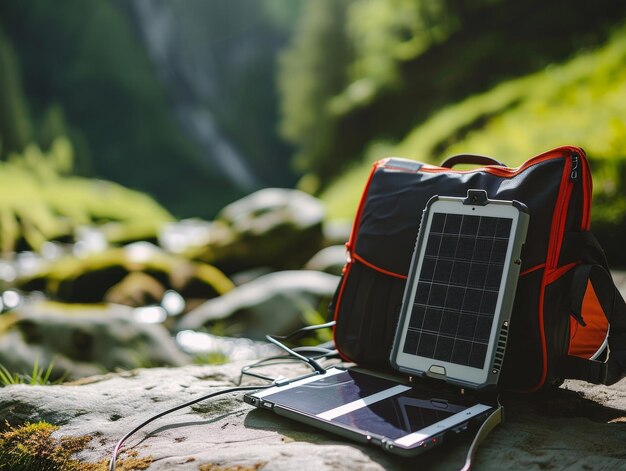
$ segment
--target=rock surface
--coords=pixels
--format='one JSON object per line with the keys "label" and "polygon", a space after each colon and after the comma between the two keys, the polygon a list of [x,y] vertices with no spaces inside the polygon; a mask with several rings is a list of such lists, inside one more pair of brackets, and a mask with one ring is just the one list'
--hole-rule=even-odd
{"label": "rock surface", "polygon": [[326,306],[337,287],[339,277],[325,273],[307,270],[277,272],[262,276],[242,285],[219,297],[207,301],[185,315],[177,325],[178,330],[207,328],[213,333],[231,336],[240,336],[256,339],[264,339],[266,333],[285,334],[305,325],[324,321],[324,319],[306,319],[307,313],[317,312],[321,305]]}
{"label": "rock surface", "polygon": [[[256,410],[242,402],[241,393],[206,401],[157,420],[130,438],[121,455],[121,459],[128,458],[130,453],[151,462],[149,470],[261,469],[265,470],[422,469],[448,470],[462,467],[471,436],[442,446],[416,458],[406,459],[395,457],[375,448],[365,447],[262,410]],[[14,424],[44,420],[61,427],[53,436],[91,436],[86,448],[74,457],[84,462],[102,462],[108,459],[117,440],[142,421],[161,411],[218,390],[231,387],[237,380],[241,363],[218,366],[191,366],[169,369],[160,368],[94,377],[75,384],[39,387],[21,385],[0,388],[0,421]],[[506,423],[494,430],[477,454],[475,470],[521,469],[624,469],[626,465],[626,379],[611,387],[595,386],[570,380],[560,389],[541,396],[529,397],[504,396]],[[299,366],[284,366],[266,370],[273,374],[298,375],[305,371]]]}
{"label": "rock surface", "polygon": [[206,249],[199,254],[199,258],[218,267],[228,274],[234,273],[256,267],[267,266],[277,270],[294,269],[300,267],[321,248],[324,242],[323,227],[324,208],[319,200],[301,191],[276,188],[266,188],[232,203],[224,208],[217,216],[212,228],[211,239]]}
{"label": "rock surface", "polygon": [[26,374],[32,372],[35,361],[45,368],[52,362],[53,366],[52,379],[60,378],[75,379],[121,368],[130,369],[140,366],[182,366],[192,360],[179,350],[171,336],[162,325],[137,322],[133,319],[134,311],[130,307],[119,305],[69,305],[43,302],[20,307],[11,313],[3,315],[0,319],[0,363],[10,371]]}
{"label": "rock surface", "polygon": [[147,304],[160,301],[167,290],[175,290],[194,304],[220,295],[232,289],[233,284],[221,271],[210,265],[198,262],[192,262],[180,256],[167,253],[155,245],[145,242],[137,242],[124,247],[111,248],[81,257],[71,258],[65,257],[49,263],[47,267],[33,276],[20,280],[17,287],[26,291],[42,291],[55,300],[72,303],[89,303],[112,302],[121,303],[133,306],[143,306]]}

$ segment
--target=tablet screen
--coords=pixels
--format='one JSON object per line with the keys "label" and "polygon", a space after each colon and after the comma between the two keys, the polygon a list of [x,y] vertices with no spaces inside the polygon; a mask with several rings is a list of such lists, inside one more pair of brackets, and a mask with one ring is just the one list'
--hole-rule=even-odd
{"label": "tablet screen", "polygon": [[[264,401],[326,421],[368,434],[380,436],[393,440],[404,440],[403,444],[409,446],[424,438],[417,435],[412,439],[406,437],[436,424],[440,424],[453,417],[458,418],[451,423],[470,419],[474,411],[466,417],[457,417],[459,413],[477,407],[476,403],[464,403],[457,400],[451,401],[444,397],[436,397],[428,391],[423,391],[385,379],[355,371],[332,370],[325,375],[288,389],[273,388],[268,394],[260,393]],[[480,413],[490,408],[480,405]]]}

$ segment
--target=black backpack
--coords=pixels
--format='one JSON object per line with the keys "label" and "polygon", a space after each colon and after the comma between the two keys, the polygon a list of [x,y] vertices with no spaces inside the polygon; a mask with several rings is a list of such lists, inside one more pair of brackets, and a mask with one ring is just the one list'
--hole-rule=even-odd
{"label": "black backpack", "polygon": [[[530,219],[503,367],[499,385],[504,389],[531,392],[573,378],[601,384],[613,384],[625,375],[626,367],[626,304],[613,283],[603,251],[590,231],[591,192],[592,184],[589,166],[583,150],[576,147],[560,147],[530,159],[518,168],[509,168],[492,158],[470,155],[454,156],[438,167],[406,159],[390,158],[375,163],[363,193],[347,247],[348,261],[331,307],[336,323],[334,333],[336,347],[344,359],[372,369],[391,370],[389,359],[411,257],[423,208],[433,195],[464,197],[469,189],[485,189],[490,199],[519,200],[529,208]],[[457,170],[452,167],[459,163],[484,165],[470,170]]]}

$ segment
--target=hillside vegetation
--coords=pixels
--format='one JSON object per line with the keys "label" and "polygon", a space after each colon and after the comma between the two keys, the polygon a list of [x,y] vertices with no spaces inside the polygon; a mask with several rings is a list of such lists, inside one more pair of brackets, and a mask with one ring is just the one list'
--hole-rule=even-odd
{"label": "hillside vegetation", "polygon": [[294,162],[308,177],[301,186],[316,192],[325,188],[331,180],[360,158],[373,141],[402,139],[416,126],[444,107],[480,93],[485,93],[502,82],[542,70],[551,64],[565,61],[578,51],[597,47],[606,42],[610,31],[621,22],[626,12],[626,3],[607,0],[577,3],[575,9],[565,2],[533,0],[506,1],[502,0],[373,0],[351,1],[318,0],[306,4],[291,42],[280,63],[279,74],[282,104],[281,129],[284,137],[297,147]]}
{"label": "hillside vegetation", "polygon": [[577,145],[585,149],[591,161],[594,180],[594,207],[592,215],[594,228],[609,252],[618,257],[620,264],[626,264],[626,259],[617,247],[611,247],[611,240],[624,240],[619,236],[626,236],[626,125],[623,118],[626,114],[626,27],[614,32],[607,44],[595,50],[582,53],[562,64],[550,66],[539,72],[502,83],[488,92],[476,95],[442,109],[411,132],[399,144],[380,143],[370,146],[366,160],[335,181],[322,196],[328,207],[330,218],[352,218],[371,164],[374,160],[390,155],[400,156],[435,163],[454,153],[478,153],[492,156],[512,166],[548,149],[562,145]]}
{"label": "hillside vegetation", "polygon": [[53,143],[49,152],[44,153],[34,144],[28,145],[22,154],[10,154],[7,162],[0,162],[0,250],[3,255],[10,256],[11,252],[30,249],[40,250],[46,241],[55,240],[69,242],[73,240],[76,230],[82,226],[100,226],[110,242],[126,241],[146,238],[154,239],[158,230],[163,223],[172,220],[172,216],[148,196],[108,181],[65,175],[72,167],[72,147],[66,139],[57,138]]}

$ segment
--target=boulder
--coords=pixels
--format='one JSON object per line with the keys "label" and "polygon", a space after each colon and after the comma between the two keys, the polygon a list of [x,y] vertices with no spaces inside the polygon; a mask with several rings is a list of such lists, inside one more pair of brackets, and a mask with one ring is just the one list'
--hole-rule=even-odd
{"label": "boulder", "polygon": [[[326,307],[338,284],[338,277],[325,273],[313,271],[284,271],[269,274],[237,287],[220,297],[208,301],[194,309],[182,317],[176,328],[180,330],[190,329],[195,330],[206,328],[219,335],[238,336],[262,340],[266,334],[285,334],[310,322],[324,321]],[[320,312],[324,314],[316,314],[314,319],[310,318],[311,314]]]}
{"label": "boulder", "polygon": [[127,304],[131,306],[139,306],[160,301],[167,290],[175,290],[193,305],[195,300],[205,300],[223,294],[235,286],[220,270],[208,264],[190,261],[181,256],[168,254],[155,245],[145,242],[137,242],[121,248],[113,248],[79,257],[67,257],[51,262],[38,273],[18,281],[18,287],[26,291],[41,290],[54,299],[65,302],[87,303],[112,302]]}
{"label": "boulder", "polygon": [[[423,469],[438,470],[461,469],[472,437],[470,433],[456,442],[448,442],[418,457],[405,459],[278,416],[269,411],[254,409],[242,402],[242,392],[205,401],[157,420],[130,437],[119,456],[118,469],[181,470],[348,470]],[[21,437],[25,446],[12,445],[17,454],[38,445],[41,455],[34,454],[35,464],[55,458],[45,451],[70,444],[73,452],[61,454],[78,469],[105,469],[116,442],[141,422],[165,410],[210,393],[235,386],[242,363],[217,366],[187,366],[180,368],[139,370],[93,377],[79,382],[55,386],[33,386],[19,385],[0,388],[0,423],[7,421],[14,429],[0,432],[0,454],[12,444],[1,440],[8,435]],[[478,450],[474,468],[482,470],[523,469],[625,469],[624,444],[626,440],[626,380],[610,387],[592,385],[568,380],[563,387],[542,395],[524,396],[505,395],[502,399],[506,410],[506,422],[494,430]],[[298,365],[270,367],[266,374],[294,377],[309,371]],[[51,425],[19,426],[44,421]]]}
{"label": "boulder", "polygon": [[301,191],[275,188],[268,188],[256,192],[225,207],[217,216],[213,224],[210,243],[196,255],[199,259],[215,265],[229,274],[257,267],[267,266],[279,270],[299,268],[322,247],[324,239],[322,227],[324,208],[319,200]]}
{"label": "boulder", "polygon": [[25,374],[31,373],[35,362],[44,368],[53,363],[53,379],[63,377],[70,379],[79,378],[117,369],[131,369],[140,366],[179,366],[191,362],[190,358],[179,350],[168,331],[161,325],[136,322],[133,318],[133,309],[125,306],[110,305],[106,306],[65,305],[58,303],[40,303],[32,305],[25,305],[0,317],[0,363],[10,371]]}

